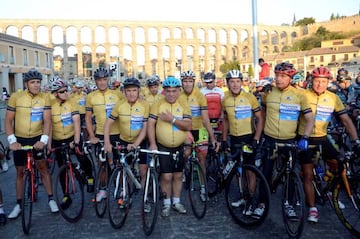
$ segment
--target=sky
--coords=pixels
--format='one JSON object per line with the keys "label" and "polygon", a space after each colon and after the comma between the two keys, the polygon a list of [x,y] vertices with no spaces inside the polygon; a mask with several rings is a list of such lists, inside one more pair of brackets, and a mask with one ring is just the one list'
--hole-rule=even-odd
{"label": "sky", "polygon": [[[6,0],[1,2],[0,13],[0,18],[22,19],[26,18],[41,19],[92,19],[140,21],[155,21],[190,22],[217,23],[244,24],[252,24],[252,0],[139,0],[62,0],[58,1],[50,0]],[[257,20],[258,24],[274,25],[291,24],[295,15],[297,21],[306,17],[313,17],[317,22],[329,20],[332,14],[343,16],[348,16],[359,14],[360,4],[360,0],[253,0],[257,2]]]}

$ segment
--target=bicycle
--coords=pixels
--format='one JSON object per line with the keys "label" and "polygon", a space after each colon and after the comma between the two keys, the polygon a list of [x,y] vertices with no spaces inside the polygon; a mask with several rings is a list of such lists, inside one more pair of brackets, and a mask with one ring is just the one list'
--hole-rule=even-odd
{"label": "bicycle", "polygon": [[188,190],[188,194],[191,207],[195,217],[198,219],[202,219],[206,214],[207,202],[207,188],[206,177],[205,173],[200,164],[200,162],[197,156],[197,150],[201,147],[206,146],[209,144],[196,143],[191,144],[185,144],[184,147],[191,147],[192,150],[185,167],[186,187]]}
{"label": "bicycle", "polygon": [[27,145],[21,147],[21,151],[22,150],[26,152],[26,162],[24,170],[23,193],[21,208],[22,208],[22,229],[25,234],[29,234],[31,226],[32,214],[33,204],[37,199],[37,191],[36,174],[37,168],[36,170],[35,160],[33,156],[33,146]]}
{"label": "bicycle", "polygon": [[[360,227],[359,223],[360,209],[360,165],[359,158],[352,151],[347,148],[341,154],[340,163],[338,164],[337,171],[327,169],[323,179],[315,169],[314,172],[314,177],[313,184],[315,191],[315,195],[318,203],[324,205],[326,201],[329,201],[330,205],[334,210],[339,220],[351,234],[357,237],[360,237]],[[326,168],[326,166],[322,158],[322,148],[321,145],[317,147],[319,152],[315,159],[315,168],[322,163],[321,167]]]}
{"label": "bicycle", "polygon": [[6,172],[8,169],[8,160],[10,160],[10,151],[9,147],[5,147],[3,143],[0,140],[0,172]]}
{"label": "bicycle", "polygon": [[70,223],[74,223],[78,221],[82,217],[84,206],[84,190],[85,176],[82,171],[79,164],[72,161],[71,156],[71,149],[69,145],[64,142],[60,147],[52,149],[52,151],[61,150],[62,158],[64,163],[59,169],[55,179],[54,186],[54,192],[56,201],[59,206],[59,210],[64,219]]}
{"label": "bicycle", "polygon": [[[225,186],[225,197],[228,210],[235,222],[241,226],[248,228],[252,228],[261,225],[265,220],[268,214],[270,206],[270,191],[269,186],[265,177],[259,169],[254,165],[244,162],[245,158],[244,159],[245,154],[252,154],[253,152],[252,147],[245,143],[235,145],[236,150],[235,154],[230,156],[230,159],[222,173],[223,173]],[[261,215],[255,213],[261,208],[263,211]],[[260,198],[263,200],[260,208]]]}
{"label": "bicycle", "polygon": [[[270,189],[272,193],[275,193],[278,186],[282,183],[282,194],[281,198],[282,216],[287,234],[292,238],[300,238],[304,227],[305,207],[305,196],[301,179],[299,175],[295,170],[295,157],[297,149],[297,145],[294,143],[275,143],[275,147],[269,159],[274,160],[273,175],[270,185]],[[289,152],[288,159],[279,153],[279,148]]]}
{"label": "bicycle", "polygon": [[148,162],[148,166],[142,198],[142,220],[143,230],[145,235],[149,236],[153,232],[155,225],[157,221],[159,208],[160,204],[160,187],[158,179],[159,175],[158,176],[159,168],[159,155],[170,155],[169,152],[154,150],[140,149],[138,150],[142,153],[147,153],[151,155],[150,159]]}
{"label": "bicycle", "polygon": [[119,158],[114,160],[115,168],[112,173],[108,183],[107,194],[107,203],[110,223],[113,228],[118,229],[122,227],[127,217],[130,208],[132,203],[132,196],[136,193],[141,189],[141,184],[134,174],[134,164],[137,163],[138,157],[138,149],[134,149],[126,154],[126,146],[116,143],[114,149],[118,151]]}

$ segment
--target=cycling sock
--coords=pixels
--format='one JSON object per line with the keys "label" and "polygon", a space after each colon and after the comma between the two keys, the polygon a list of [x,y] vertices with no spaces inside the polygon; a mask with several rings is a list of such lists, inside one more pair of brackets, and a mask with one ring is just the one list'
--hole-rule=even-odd
{"label": "cycling sock", "polygon": [[166,198],[166,200],[165,198],[163,202],[164,204],[165,205],[170,205],[171,203],[171,199],[170,198]]}
{"label": "cycling sock", "polygon": [[53,200],[53,194],[49,194],[51,195],[48,195],[48,201]]}
{"label": "cycling sock", "polygon": [[22,203],[22,199],[17,199],[16,203],[20,205],[20,207]]}
{"label": "cycling sock", "polygon": [[178,197],[173,197],[173,202],[171,203],[175,204],[180,203],[180,198]]}
{"label": "cycling sock", "polygon": [[316,207],[310,207],[309,210],[312,211],[318,211]]}

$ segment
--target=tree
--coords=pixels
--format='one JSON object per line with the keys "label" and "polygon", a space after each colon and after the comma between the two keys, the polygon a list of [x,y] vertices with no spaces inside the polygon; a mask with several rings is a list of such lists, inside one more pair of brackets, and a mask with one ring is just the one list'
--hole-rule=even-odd
{"label": "tree", "polygon": [[220,65],[220,70],[224,75],[229,71],[235,69],[240,70],[240,65],[239,61],[236,60],[234,61],[225,62],[224,64]]}
{"label": "tree", "polygon": [[296,21],[295,26],[306,26],[310,24],[312,24],[316,22],[314,18],[310,17],[312,18],[304,18],[298,21]]}
{"label": "tree", "polygon": [[252,65],[250,65],[248,69],[248,75],[249,77],[253,77],[254,75],[254,70]]}

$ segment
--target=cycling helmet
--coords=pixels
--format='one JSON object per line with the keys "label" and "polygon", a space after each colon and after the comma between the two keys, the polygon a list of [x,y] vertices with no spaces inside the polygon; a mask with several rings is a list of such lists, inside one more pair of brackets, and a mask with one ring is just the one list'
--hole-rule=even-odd
{"label": "cycling helmet", "polygon": [[330,79],[331,75],[331,74],[328,68],[324,67],[318,67],[314,69],[313,70],[311,74],[311,77],[314,78],[318,77],[322,77]]}
{"label": "cycling helmet", "polygon": [[34,69],[30,69],[28,72],[23,74],[23,82],[28,82],[29,80],[36,79],[42,80],[43,78],[42,79],[42,74],[36,70]]}
{"label": "cycling helmet", "polygon": [[283,62],[278,64],[275,67],[275,73],[278,74],[280,73],[285,74],[292,78],[297,72],[292,63]]}
{"label": "cycling helmet", "polygon": [[58,77],[51,83],[50,88],[50,90],[53,92],[57,91],[62,88],[67,87],[67,83],[60,78]]}
{"label": "cycling helmet", "polygon": [[215,80],[216,76],[213,72],[207,72],[206,74],[205,72],[204,78],[204,82],[206,83],[213,82]]}
{"label": "cycling helmet", "polygon": [[181,80],[183,80],[185,78],[191,78],[195,79],[196,77],[195,73],[193,71],[189,70],[187,71],[182,72],[180,76]]}
{"label": "cycling helmet", "polygon": [[154,75],[150,77],[147,81],[147,86],[149,87],[155,85],[159,85],[160,79],[158,75]]}
{"label": "cycling helmet", "polygon": [[181,87],[181,81],[178,79],[174,77],[168,77],[163,81],[162,86],[163,84],[163,88],[176,87]]}
{"label": "cycling helmet", "polygon": [[337,72],[338,75],[348,75],[348,71],[344,68],[339,68]]}
{"label": "cycling helmet", "polygon": [[232,78],[238,78],[242,80],[243,79],[243,75],[242,74],[239,70],[230,70],[226,75],[226,79],[227,81]]}
{"label": "cycling helmet", "polygon": [[97,69],[96,69],[93,75],[94,79],[97,80],[97,79],[109,77],[109,72],[106,68],[102,67],[101,67]]}
{"label": "cycling helmet", "polygon": [[291,83],[294,84],[298,83],[299,82],[303,81],[304,78],[303,77],[300,73],[296,73],[293,77]]}
{"label": "cycling helmet", "polygon": [[140,88],[140,83],[138,79],[134,78],[127,78],[123,83],[124,88],[130,87],[131,86],[135,86],[139,88]]}
{"label": "cycling helmet", "polygon": [[80,88],[85,87],[85,81],[83,80],[77,80],[75,83],[75,87]]}

